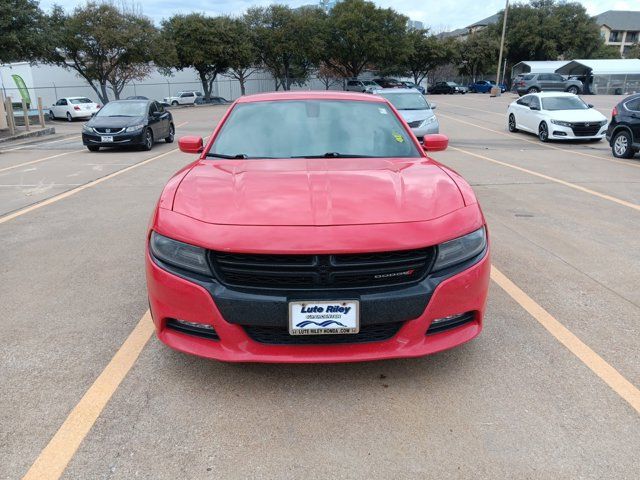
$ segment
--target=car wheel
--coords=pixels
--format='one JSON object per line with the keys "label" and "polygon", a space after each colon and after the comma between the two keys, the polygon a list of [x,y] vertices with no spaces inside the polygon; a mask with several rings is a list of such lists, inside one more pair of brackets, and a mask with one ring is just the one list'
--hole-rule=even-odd
{"label": "car wheel", "polygon": [[174,101],[171,102],[171,105],[174,106],[178,106],[179,104],[179,102],[174,100]]}
{"label": "car wheel", "polygon": [[52,110],[50,110],[49,113],[50,120],[55,120],[55,117]]}
{"label": "car wheel", "polygon": [[175,128],[173,124],[170,124],[169,135],[165,138],[165,142],[167,143],[171,143],[174,141],[175,133]]}
{"label": "car wheel", "polygon": [[516,120],[514,115],[512,114],[510,114],[508,120],[508,128],[510,132],[518,132],[518,130],[516,126]]}
{"label": "car wheel", "polygon": [[567,90],[568,93],[576,94],[577,95],[579,91],[578,87],[576,86],[570,86]]}
{"label": "car wheel", "polygon": [[535,87],[530,87],[527,91],[527,93],[537,93],[541,90],[539,88]]}
{"label": "car wheel", "polygon": [[66,117],[68,122],[72,122],[73,120],[73,118],[69,112],[67,112]]}
{"label": "car wheel", "polygon": [[147,151],[151,150],[153,146],[154,141],[153,140],[153,134],[151,130],[147,128],[144,132],[143,137],[143,139],[142,150]]}
{"label": "car wheel", "polygon": [[547,123],[543,121],[543,122],[540,123],[538,131],[538,138],[543,142],[547,142],[549,133],[548,132],[548,127]]}
{"label": "car wheel", "polygon": [[634,154],[634,151],[632,147],[632,140],[631,136],[628,131],[622,130],[617,133],[613,138],[611,143],[612,151],[614,157],[621,158],[632,158]]}
{"label": "car wheel", "polygon": [[96,152],[100,150],[100,148],[99,146],[89,145],[88,144],[87,149],[92,152]]}

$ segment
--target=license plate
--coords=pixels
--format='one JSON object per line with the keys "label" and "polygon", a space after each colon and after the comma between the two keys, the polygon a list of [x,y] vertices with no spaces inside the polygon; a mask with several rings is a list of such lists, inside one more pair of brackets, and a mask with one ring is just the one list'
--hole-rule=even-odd
{"label": "license plate", "polygon": [[294,335],[314,335],[337,334],[355,334],[359,332],[359,302],[354,300],[341,300],[339,301],[302,301],[289,303],[289,334]]}
{"label": "license plate", "polygon": [[113,136],[101,136],[101,142],[105,143],[112,142],[113,142]]}

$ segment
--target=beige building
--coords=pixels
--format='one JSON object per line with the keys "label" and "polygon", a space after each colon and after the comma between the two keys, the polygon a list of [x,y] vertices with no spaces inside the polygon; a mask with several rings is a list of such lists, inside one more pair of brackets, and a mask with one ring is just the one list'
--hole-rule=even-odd
{"label": "beige building", "polygon": [[640,42],[640,11],[620,11],[610,10],[600,14],[595,17],[597,23],[600,27],[601,34],[606,44],[618,47],[622,57],[635,44]]}

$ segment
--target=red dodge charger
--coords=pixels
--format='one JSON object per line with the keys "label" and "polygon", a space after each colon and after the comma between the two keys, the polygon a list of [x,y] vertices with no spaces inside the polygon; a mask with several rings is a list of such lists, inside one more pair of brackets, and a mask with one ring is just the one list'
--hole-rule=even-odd
{"label": "red dodge charger", "polygon": [[347,362],[420,356],[444,350],[471,340],[481,332],[490,272],[489,247],[485,220],[472,189],[458,174],[428,157],[426,152],[446,149],[448,141],[443,135],[426,135],[422,146],[393,106],[384,97],[342,92],[289,92],[247,96],[235,101],[206,144],[198,136],[179,139],[181,151],[198,154],[198,159],[177,173],[164,188],[152,218],[147,238],[146,269],[150,307],[159,339],[174,349],[201,356],[232,362]]}

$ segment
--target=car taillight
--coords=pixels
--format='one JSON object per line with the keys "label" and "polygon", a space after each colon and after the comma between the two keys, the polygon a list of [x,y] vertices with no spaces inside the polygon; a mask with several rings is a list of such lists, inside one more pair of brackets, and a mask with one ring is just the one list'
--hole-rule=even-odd
{"label": "car taillight", "polygon": [[74,110],[79,111],[80,109],[80,107],[78,106],[74,106]]}
{"label": "car taillight", "polygon": [[614,106],[613,110],[612,108],[612,118],[618,115],[618,113],[617,106]]}

